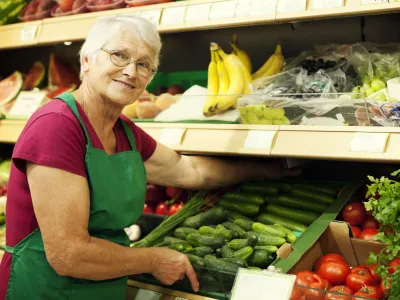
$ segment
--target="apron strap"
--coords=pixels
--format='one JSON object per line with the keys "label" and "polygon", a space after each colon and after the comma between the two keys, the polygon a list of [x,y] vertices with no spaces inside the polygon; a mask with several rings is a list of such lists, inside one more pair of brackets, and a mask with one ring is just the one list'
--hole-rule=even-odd
{"label": "apron strap", "polygon": [[135,140],[133,135],[132,131],[129,126],[124,120],[120,119],[121,120],[126,134],[130,143],[131,147],[133,151],[137,151]]}
{"label": "apron strap", "polygon": [[6,245],[5,246],[5,251],[11,254],[15,253],[14,252],[14,247],[10,247]]}
{"label": "apron strap", "polygon": [[81,118],[78,110],[76,104],[74,96],[71,93],[65,92],[58,96],[57,95],[57,99],[59,99],[63,101],[68,105],[75,115],[79,121],[81,125],[81,126],[84,131],[88,145],[89,145],[91,148],[92,144],[90,137],[86,128]]}

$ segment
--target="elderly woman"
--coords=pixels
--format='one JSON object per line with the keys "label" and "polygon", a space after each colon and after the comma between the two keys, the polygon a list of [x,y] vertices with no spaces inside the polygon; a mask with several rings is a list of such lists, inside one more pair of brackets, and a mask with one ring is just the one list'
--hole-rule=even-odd
{"label": "elderly woman", "polygon": [[278,166],[245,161],[229,161],[212,158],[181,155],[157,142],[121,114],[122,109],[136,100],[143,92],[157,69],[161,44],[158,32],[150,22],[135,17],[100,18],[90,31],[81,51],[80,57],[82,85],[73,93],[65,93],[41,108],[31,117],[15,145],[8,193],[7,214],[7,249],[0,268],[0,299],[124,299],[128,274],[150,273],[165,284],[171,284],[187,276],[196,292],[200,288],[192,267],[185,255],[167,248],[131,248],[124,228],[137,222],[143,209],[147,181],[155,184],[193,189],[215,188],[250,179],[275,178],[291,174]]}

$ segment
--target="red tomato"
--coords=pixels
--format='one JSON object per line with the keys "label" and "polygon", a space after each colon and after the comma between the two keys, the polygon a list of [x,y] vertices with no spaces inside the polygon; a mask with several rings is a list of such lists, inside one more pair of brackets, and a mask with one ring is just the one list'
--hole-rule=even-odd
{"label": "red tomato", "polygon": [[166,202],[161,202],[163,203],[159,203],[156,208],[156,214],[161,215],[168,215],[169,210],[167,204],[166,206]]}
{"label": "red tomato", "polygon": [[354,290],[358,291],[359,290],[365,285],[375,285],[379,284],[379,282],[375,280],[374,276],[371,274],[370,270],[366,267],[362,267],[357,270],[352,270],[350,274],[348,276],[346,280],[346,285]]}
{"label": "red tomato", "polygon": [[350,268],[348,264],[344,262],[340,261],[330,261],[322,264],[318,270],[317,273],[320,277],[327,280],[332,284],[336,285],[340,285],[345,284],[347,276],[350,274]]}
{"label": "red tomato", "polygon": [[153,204],[157,204],[166,200],[167,196],[166,198],[165,188],[161,186],[149,184],[147,184],[146,189],[146,193],[145,202],[148,203]]}
{"label": "red tomato", "polygon": [[[363,298],[374,299],[379,299],[382,297],[382,293],[379,287],[380,286],[364,286],[358,291],[354,294],[354,296],[365,297]],[[358,298],[354,298],[355,300]]]}
{"label": "red tomato", "polygon": [[296,277],[295,284],[301,286],[307,286],[314,281],[313,275],[315,275],[310,271],[305,270],[297,273],[296,272]]}
{"label": "red tomato", "polygon": [[299,300],[299,299],[303,294],[303,289],[298,287],[294,287],[291,294],[290,300]]}
{"label": "red tomato", "polygon": [[354,226],[362,223],[365,217],[366,213],[366,212],[365,208],[363,204],[358,202],[356,203],[352,203],[345,206],[342,213],[344,221],[348,222],[349,224]]}
{"label": "red tomato", "polygon": [[394,259],[389,263],[389,267],[388,269],[389,273],[393,274],[393,272],[394,274],[399,267],[400,263],[400,257],[399,257]]}
{"label": "red tomato", "polygon": [[152,213],[150,214],[154,213],[154,210],[151,206],[146,203],[144,205],[143,213]]}
{"label": "red tomato", "polygon": [[181,203],[178,204],[176,203],[174,204],[170,207],[169,214],[167,215],[171,216],[173,215],[181,209],[183,208],[181,207],[185,206]]}
{"label": "red tomato", "polygon": [[379,229],[380,227],[380,225],[378,221],[371,215],[365,218],[361,225],[361,229],[363,230],[368,228],[372,228]]}
{"label": "red tomato", "polygon": [[331,287],[330,283],[326,280],[322,278],[315,274],[313,276],[314,282],[310,283],[309,285],[309,289],[304,289],[303,294],[306,300],[307,299],[311,299],[320,300],[318,299],[324,300],[324,290],[329,290]]}
{"label": "red tomato", "polygon": [[353,235],[355,238],[359,238],[361,233],[361,229],[359,227],[355,226],[351,226],[351,228]]}
{"label": "red tomato", "polygon": [[376,272],[375,269],[377,265],[378,264],[374,264],[372,265],[367,265],[367,266],[369,269],[371,273],[377,282],[381,282],[381,278],[382,279]]}
{"label": "red tomato", "polygon": [[59,2],[59,6],[63,12],[67,12],[71,11],[73,4],[73,0],[62,0]]}
{"label": "red tomato", "polygon": [[330,261],[339,261],[346,262],[344,257],[341,255],[333,253],[325,255],[321,257],[320,257],[314,265],[314,271],[318,271],[319,267],[324,263]]}
{"label": "red tomato", "polygon": [[[328,291],[334,292],[336,293],[327,293],[324,300],[352,300],[352,297],[346,295],[353,295],[353,293],[354,293],[352,289],[346,286],[342,285],[338,286],[335,286]],[[339,295],[339,294],[343,294],[344,295]]]}
{"label": "red tomato", "polygon": [[360,235],[360,238],[366,240],[370,241],[374,241],[374,236],[380,232],[377,229],[373,228],[368,228],[364,230],[363,230]]}
{"label": "red tomato", "polygon": [[381,282],[380,286],[380,290],[383,295],[388,296],[390,290],[392,286],[392,283],[390,279],[389,280],[389,285],[385,285],[383,279]]}

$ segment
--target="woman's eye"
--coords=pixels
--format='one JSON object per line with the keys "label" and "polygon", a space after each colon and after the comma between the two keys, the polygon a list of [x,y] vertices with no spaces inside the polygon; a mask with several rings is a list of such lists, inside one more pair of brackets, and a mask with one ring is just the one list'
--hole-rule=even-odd
{"label": "woman's eye", "polygon": [[148,62],[138,62],[138,64],[139,66],[144,68],[149,69],[150,65]]}
{"label": "woman's eye", "polygon": [[118,58],[125,59],[128,57],[123,53],[121,52],[114,52],[113,55]]}

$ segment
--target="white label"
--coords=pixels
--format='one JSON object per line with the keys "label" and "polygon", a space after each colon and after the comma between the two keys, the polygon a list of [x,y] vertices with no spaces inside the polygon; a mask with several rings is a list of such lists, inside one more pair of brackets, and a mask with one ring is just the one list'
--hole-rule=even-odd
{"label": "white label", "polygon": [[179,24],[183,24],[185,21],[186,6],[181,6],[183,7],[177,7],[167,8],[163,9],[161,21],[162,26],[163,25],[168,25],[166,24],[172,25]]}
{"label": "white label", "polygon": [[248,16],[250,15],[250,9],[251,3],[255,0],[238,0],[238,1],[235,12],[235,18]]}
{"label": "white label", "polygon": [[21,92],[18,96],[14,104],[11,109],[7,115],[7,118],[29,118],[39,107],[42,102],[45,98],[47,92]]}
{"label": "white label", "polygon": [[186,16],[185,21],[186,19],[186,23],[195,22],[205,22],[209,20],[209,16],[212,4],[213,3],[204,3],[206,4],[191,5],[187,7]]}
{"label": "white label", "polygon": [[157,10],[153,10],[143,11],[140,13],[140,16],[148,20],[154,24],[154,25],[158,26],[159,24],[162,11],[161,9]]}
{"label": "white label", "polygon": [[135,300],[160,300],[162,296],[162,294],[157,292],[151,291],[149,290],[139,289],[136,295]]}
{"label": "white label", "polygon": [[388,133],[376,133],[360,132],[356,132],[351,142],[350,151],[355,152],[366,152],[381,153],[385,152],[387,141],[390,134]]}
{"label": "white label", "polygon": [[295,275],[291,275],[272,272],[264,271],[254,271],[240,268],[236,277],[231,299],[233,300],[254,299],[274,299],[287,300],[290,298],[296,277]]}
{"label": "white label", "polygon": [[252,0],[250,8],[250,15],[254,16],[259,15],[264,15],[275,14],[276,10],[277,2],[277,0],[271,0],[267,1],[263,0]]}
{"label": "white label", "polygon": [[249,130],[247,137],[244,144],[244,148],[249,149],[272,149],[274,140],[277,133],[277,131],[255,130]]}
{"label": "white label", "polygon": [[179,297],[175,297],[175,300],[187,300],[189,299]]}
{"label": "white label", "polygon": [[398,0],[361,0],[361,4],[363,5],[368,4],[378,4],[387,3],[394,2],[398,2]]}
{"label": "white label", "polygon": [[306,9],[306,0],[278,0],[277,11],[279,13],[290,13],[294,12],[305,11]]}
{"label": "white label", "polygon": [[23,29],[21,29],[20,34],[20,40],[23,41],[31,41],[35,40],[36,35],[38,28],[38,24],[34,24],[36,25],[25,25]]}
{"label": "white label", "polygon": [[331,8],[343,7],[344,5],[344,0],[312,0],[312,9],[316,9]]}
{"label": "white label", "polygon": [[236,1],[238,0],[230,0],[232,1],[227,1],[217,2],[213,3],[212,6],[210,16],[210,20],[214,20],[225,19],[234,18],[235,16],[236,6],[238,2]]}
{"label": "white label", "polygon": [[160,135],[159,142],[165,145],[181,145],[182,139],[186,131],[186,128],[164,128],[161,133]]}

